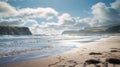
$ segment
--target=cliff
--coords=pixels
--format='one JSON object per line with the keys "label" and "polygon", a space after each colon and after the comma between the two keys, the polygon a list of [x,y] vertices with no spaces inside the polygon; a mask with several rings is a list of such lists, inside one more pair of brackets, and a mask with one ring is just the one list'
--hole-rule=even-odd
{"label": "cliff", "polygon": [[21,27],[13,26],[0,26],[0,35],[32,35],[32,34],[29,29],[30,28],[25,27]]}

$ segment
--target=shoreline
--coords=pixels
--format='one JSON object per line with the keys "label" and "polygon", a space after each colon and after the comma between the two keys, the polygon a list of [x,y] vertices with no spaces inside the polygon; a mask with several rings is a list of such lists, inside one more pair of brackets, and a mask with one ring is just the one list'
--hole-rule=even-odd
{"label": "shoreline", "polygon": [[[41,47],[40,47],[36,49],[36,48],[22,50],[21,48],[21,51],[13,50],[14,51],[10,50],[4,49],[11,52],[6,53],[8,52],[1,51],[4,52],[0,54],[0,59],[1,57],[0,62],[0,64],[5,64],[17,62],[28,61],[26,60],[30,61],[28,60],[40,59],[44,58],[58,54],[64,53],[65,52],[70,51],[74,49],[76,49],[82,46],[85,46],[86,43],[89,43],[94,42],[98,40],[99,41],[101,39],[107,38],[108,36],[107,37],[105,36],[100,37],[102,36],[85,36],[75,37],[77,36],[73,37],[72,35],[73,40],[72,38],[71,40],[71,36],[69,36],[61,38],[61,36],[59,37],[58,35],[58,38],[54,40],[53,43],[49,41],[46,41],[44,42],[45,46],[48,42],[50,43],[49,46]],[[16,41],[14,42],[12,42],[13,43],[16,45],[12,45],[14,46],[11,45],[15,49],[16,46],[18,49],[19,45],[18,44],[17,46]],[[40,55],[42,51],[43,50],[44,50],[47,49],[50,51],[45,50],[47,51],[44,53],[42,53],[44,55]],[[28,43],[29,46],[35,45],[33,46],[38,46],[36,42],[36,45],[34,44],[29,45]],[[11,41],[10,43],[9,41],[10,44],[3,44],[4,45],[7,47],[7,45],[9,45],[11,44]],[[25,46],[25,45],[22,41],[23,45],[22,44],[20,44],[21,46]],[[56,46],[51,44],[54,44],[52,43],[57,44]],[[21,38],[20,41],[17,42],[20,42],[21,43]],[[17,37],[12,37],[15,38]],[[40,45],[39,42],[38,44]],[[36,51],[39,50],[38,52]],[[56,40],[56,42],[54,41]],[[27,48],[27,45],[26,46]],[[56,51],[53,51],[54,50]],[[30,52],[32,53],[29,53]],[[38,56],[40,57],[37,57]]]}
{"label": "shoreline", "polygon": [[[115,52],[114,51],[113,56],[110,56],[106,53],[110,53],[113,54],[109,51],[113,49],[110,48],[118,48],[119,50],[120,46],[119,45],[120,41],[119,36],[111,36],[108,38],[104,38],[100,40],[95,42],[88,43],[87,42],[85,46],[81,46],[81,47],[76,49],[76,48],[70,51],[62,53],[63,54],[54,55],[46,58],[38,59],[31,60],[19,62],[14,63],[4,64],[0,65],[2,67],[66,67],[70,66],[77,67],[77,66],[79,67],[83,67],[86,60],[91,59],[97,59],[95,60],[101,59],[99,60],[104,62],[105,59],[110,57],[114,57],[114,53],[116,57],[117,55],[120,56],[120,53],[118,52],[119,53]],[[90,53],[98,53],[102,55],[90,55]],[[99,66],[100,66],[104,65],[100,63]],[[92,66],[94,65],[90,65],[90,67]],[[118,57],[119,58],[120,60],[120,57]],[[112,67],[112,65],[110,66]]]}

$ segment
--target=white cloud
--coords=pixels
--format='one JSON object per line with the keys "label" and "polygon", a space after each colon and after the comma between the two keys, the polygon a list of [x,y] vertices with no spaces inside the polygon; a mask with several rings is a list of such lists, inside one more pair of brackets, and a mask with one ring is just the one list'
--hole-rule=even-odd
{"label": "white cloud", "polygon": [[21,20],[25,21],[24,22],[23,26],[27,26],[28,27],[32,26],[36,24],[38,24],[38,23],[36,20],[32,19],[25,19],[27,18]]}
{"label": "white cloud", "polygon": [[69,15],[71,14],[66,13],[62,14],[62,15],[58,17],[58,23],[64,25],[70,25],[75,23],[74,19],[72,18],[73,17]]}
{"label": "white cloud", "polygon": [[16,9],[9,4],[5,2],[1,1],[0,2],[0,18],[6,16],[12,16],[16,14],[17,14],[17,13]]}
{"label": "white cloud", "polygon": [[112,2],[110,7],[107,7],[104,3],[100,3],[102,2],[96,4],[92,6],[92,13],[94,17],[92,19],[91,23],[93,23],[93,26],[98,25],[105,25],[116,24],[120,24],[120,18],[119,20],[120,16],[120,10],[119,12],[120,9],[117,8],[120,8],[120,0],[116,0],[113,4]]}
{"label": "white cloud", "polygon": [[92,6],[92,14],[96,17],[100,19],[103,19],[104,20],[108,18],[107,16],[106,18],[106,16],[108,9],[105,5],[106,4],[99,2],[101,3],[97,3],[97,4]]}
{"label": "white cloud", "polygon": [[24,18],[24,17],[27,18],[25,17],[30,18],[39,18],[52,19],[53,17],[58,15],[58,12],[55,10],[51,8],[24,8],[16,10],[17,9],[6,2],[0,1],[0,17],[13,16],[15,17],[20,16]]}
{"label": "white cloud", "polygon": [[13,18],[15,19],[11,18],[13,19],[1,19],[0,21],[0,25],[12,25],[17,26],[17,25],[21,26],[25,24],[25,21],[23,19],[19,18]]}
{"label": "white cloud", "polygon": [[19,14],[19,16],[21,16],[29,18],[39,18],[52,19],[53,17],[58,15],[58,12],[51,8],[26,8],[18,10]]}
{"label": "white cloud", "polygon": [[75,22],[76,20],[76,23],[73,28],[76,29],[81,30],[79,29],[84,29],[85,27],[89,27],[90,25],[91,18],[86,18],[80,19],[82,18],[76,18]]}

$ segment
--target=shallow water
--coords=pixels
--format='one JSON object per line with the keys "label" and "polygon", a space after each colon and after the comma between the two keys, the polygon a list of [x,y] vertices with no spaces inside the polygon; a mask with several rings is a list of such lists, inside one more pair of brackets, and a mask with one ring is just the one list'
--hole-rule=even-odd
{"label": "shallow water", "polygon": [[38,58],[49,57],[47,56],[58,54],[66,51],[71,50],[74,48],[77,48],[81,46],[84,46],[83,42],[84,43],[94,42],[102,38],[108,37],[106,36],[68,36],[64,35],[54,36],[32,36],[34,35],[30,36],[10,36],[6,35],[4,36],[0,36],[0,64],[9,63],[22,61],[34,59]]}

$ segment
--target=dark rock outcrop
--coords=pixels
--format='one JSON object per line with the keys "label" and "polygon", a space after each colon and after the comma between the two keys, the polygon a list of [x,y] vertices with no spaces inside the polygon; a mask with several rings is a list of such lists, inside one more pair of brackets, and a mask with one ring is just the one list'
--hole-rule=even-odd
{"label": "dark rock outcrop", "polygon": [[25,27],[21,27],[13,26],[0,26],[0,35],[32,35],[32,34],[29,29],[30,28]]}

